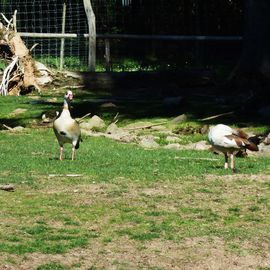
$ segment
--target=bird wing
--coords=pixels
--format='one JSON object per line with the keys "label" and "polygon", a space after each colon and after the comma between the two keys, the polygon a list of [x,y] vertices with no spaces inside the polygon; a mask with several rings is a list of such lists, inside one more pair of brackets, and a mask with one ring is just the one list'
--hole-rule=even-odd
{"label": "bird wing", "polygon": [[258,146],[255,144],[249,141],[248,139],[237,136],[233,134],[231,135],[229,135],[225,136],[224,141],[228,146],[231,145],[230,147],[243,148],[250,149],[248,150],[254,151],[258,151]]}
{"label": "bird wing", "polygon": [[246,134],[243,130],[239,129],[234,129],[236,130],[233,130],[232,134],[233,134],[239,137],[244,139],[248,139],[248,134]]}

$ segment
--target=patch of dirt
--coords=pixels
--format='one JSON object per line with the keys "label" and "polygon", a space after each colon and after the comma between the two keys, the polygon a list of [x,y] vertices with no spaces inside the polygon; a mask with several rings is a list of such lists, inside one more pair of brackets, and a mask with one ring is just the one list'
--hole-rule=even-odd
{"label": "patch of dirt", "polygon": [[76,249],[65,254],[57,255],[35,253],[23,256],[5,255],[2,259],[5,257],[16,262],[16,267],[11,264],[7,264],[0,266],[0,270],[31,270],[37,269],[38,266],[54,262],[67,267],[71,267],[77,265],[76,269],[86,270],[91,268],[96,269],[149,269],[153,268],[164,269],[191,270],[211,270],[224,269],[237,270],[256,269],[259,267],[269,267],[270,263],[270,253],[264,254],[256,253],[252,254],[247,251],[242,254],[233,253],[228,250],[224,241],[218,238],[209,239],[205,238],[194,238],[188,239],[180,243],[176,243],[171,241],[161,241],[158,239],[144,243],[138,243],[125,237],[110,243],[103,243],[93,240],[86,249]]}
{"label": "patch of dirt", "polygon": [[206,181],[209,180],[215,180],[215,179],[219,180],[223,180],[227,182],[229,182],[239,180],[248,179],[252,181],[263,182],[270,181],[270,175],[262,174],[253,175],[245,174],[241,174],[223,175],[221,176],[208,174],[208,175],[204,176],[206,177]]}
{"label": "patch of dirt", "polygon": [[[220,238],[216,237],[200,237],[183,239],[177,242],[161,239],[154,239],[150,241],[139,241],[133,240],[125,236],[114,239],[110,242],[104,242],[102,238],[106,236],[101,235],[101,238],[92,239],[86,248],[76,248],[64,254],[46,254],[36,253],[20,255],[13,255],[4,253],[0,253],[0,270],[36,270],[39,266],[51,263],[56,263],[64,266],[70,269],[79,269],[83,270],[94,269],[162,269],[185,270],[221,270],[225,269],[236,270],[245,270],[252,269],[256,270],[260,267],[269,267],[270,263],[270,244],[268,239],[261,239],[250,242],[240,242],[234,241],[233,245],[239,247],[230,250],[230,245]],[[190,204],[190,201],[179,200],[184,187],[182,183],[172,183],[168,182],[164,183],[157,182],[149,186],[139,186],[135,183],[129,183],[128,186],[121,184],[121,177],[118,177],[113,184],[105,183],[75,184],[63,188],[60,186],[52,186],[42,189],[42,194],[53,193],[53,192],[60,193],[74,194],[74,202],[79,204],[94,203],[99,200],[106,200],[108,204],[112,204],[121,197],[121,199],[133,205],[139,204],[143,206],[144,200],[140,200],[140,196],[148,196],[152,198],[159,196],[175,197],[177,204],[162,202],[163,211],[176,211],[180,204],[184,206]],[[237,180],[250,179],[255,183],[259,181],[266,182],[270,180],[270,175],[239,175],[238,174],[221,176],[211,175],[206,175],[206,182],[215,182],[216,179],[223,180],[230,183]],[[90,223],[84,225],[99,232],[101,223]],[[198,196],[206,196],[205,193],[192,193],[191,196],[199,201],[203,204],[203,197],[200,201]],[[57,176],[43,179],[54,181],[56,179],[60,181],[61,177]],[[211,204],[212,198],[208,198],[204,197],[204,201]],[[52,223],[53,227],[61,227],[61,224]],[[225,196],[229,197],[225,190],[220,197]],[[102,220],[102,224],[109,224],[109,221]],[[247,186],[247,190],[253,187]],[[103,218],[109,218],[109,215]]]}

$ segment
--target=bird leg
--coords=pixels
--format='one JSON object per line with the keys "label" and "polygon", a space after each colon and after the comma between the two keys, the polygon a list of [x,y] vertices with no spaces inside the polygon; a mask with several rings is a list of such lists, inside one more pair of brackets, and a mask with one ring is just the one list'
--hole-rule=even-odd
{"label": "bird leg", "polygon": [[234,154],[230,154],[231,163],[230,166],[234,173],[235,171],[236,173],[235,162]]}
{"label": "bird leg", "polygon": [[76,159],[75,158],[75,145],[72,144],[72,160]]}
{"label": "bird leg", "polygon": [[227,153],[223,154],[225,155],[225,161],[224,168],[227,169],[228,169],[228,157]]}
{"label": "bird leg", "polygon": [[63,158],[63,146],[60,146],[60,156],[59,158],[62,162]]}

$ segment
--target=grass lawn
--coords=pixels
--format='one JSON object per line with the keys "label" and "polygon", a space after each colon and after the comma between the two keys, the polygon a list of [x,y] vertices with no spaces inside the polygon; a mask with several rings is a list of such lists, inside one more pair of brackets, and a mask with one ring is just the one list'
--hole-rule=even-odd
{"label": "grass lawn", "polygon": [[[259,157],[238,158],[237,162],[240,172],[236,174],[223,170],[223,157],[214,155],[206,151],[182,151],[159,149],[147,150],[131,144],[124,144],[103,138],[84,137],[75,161],[71,161],[71,148],[68,144],[65,148],[65,158],[62,162],[58,160],[58,146],[52,130],[26,128],[22,133],[16,133],[5,131],[0,131],[0,184],[11,183],[15,185],[15,192],[0,191],[0,269],[200,269],[270,269],[270,214],[270,174],[269,157]],[[33,118],[39,117],[42,110],[51,108],[46,102],[38,106],[31,104],[31,98],[2,97],[0,101],[1,107],[1,123],[29,125]],[[25,113],[17,115],[11,114],[17,107],[29,109]]]}

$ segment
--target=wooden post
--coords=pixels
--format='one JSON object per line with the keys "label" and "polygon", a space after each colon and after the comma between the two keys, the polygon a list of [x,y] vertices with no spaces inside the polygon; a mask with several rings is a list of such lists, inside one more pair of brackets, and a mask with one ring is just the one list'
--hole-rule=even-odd
{"label": "wooden post", "polygon": [[[62,70],[64,65],[64,48],[65,38],[63,38],[65,37],[61,38],[60,55],[60,70]],[[63,34],[65,33],[66,17],[66,1],[64,1],[63,5],[62,22],[62,29],[61,33]]]}
{"label": "wooden post", "polygon": [[105,66],[107,72],[111,71],[111,67],[110,52],[110,43],[109,39],[105,39],[105,57],[104,55],[106,63]]}
{"label": "wooden post", "polygon": [[92,8],[91,1],[92,0],[84,0],[84,6],[88,22],[89,40],[88,62],[88,67],[89,71],[95,71],[96,61],[96,30],[95,15]]}

